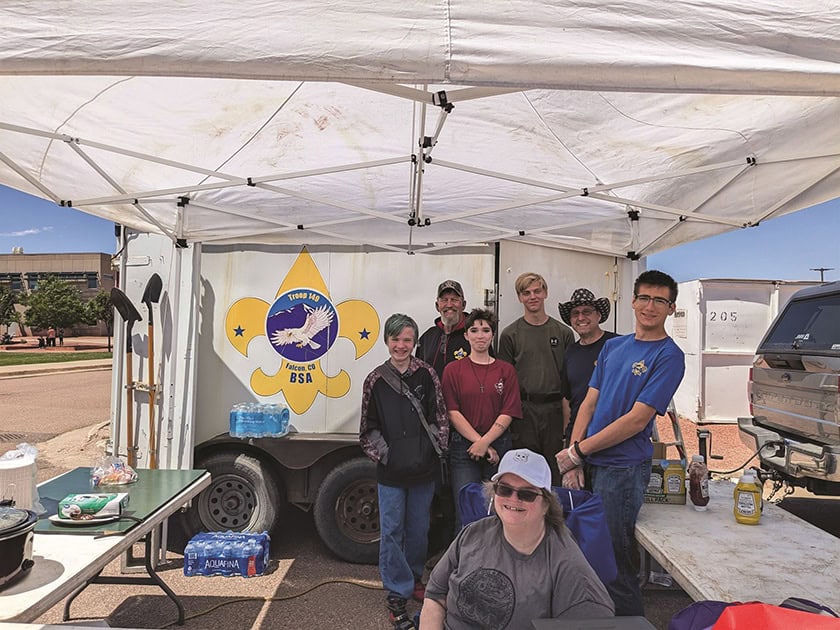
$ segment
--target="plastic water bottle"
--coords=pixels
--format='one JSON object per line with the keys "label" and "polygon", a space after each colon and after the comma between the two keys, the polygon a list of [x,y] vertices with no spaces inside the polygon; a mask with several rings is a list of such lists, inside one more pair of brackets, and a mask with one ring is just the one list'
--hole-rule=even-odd
{"label": "plastic water bottle", "polygon": [[238,437],[237,413],[237,409],[238,405],[234,404],[231,408],[229,414],[229,432],[232,437]]}
{"label": "plastic water bottle", "polygon": [[289,430],[290,415],[290,411],[287,405],[283,404],[282,405],[278,405],[279,409],[280,417],[279,426],[280,424],[280,435],[286,435]]}

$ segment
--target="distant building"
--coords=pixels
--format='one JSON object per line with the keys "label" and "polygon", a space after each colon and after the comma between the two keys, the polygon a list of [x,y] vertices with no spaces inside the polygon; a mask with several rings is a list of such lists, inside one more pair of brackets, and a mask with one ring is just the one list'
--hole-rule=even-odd
{"label": "distant building", "polygon": [[[110,291],[115,285],[115,273],[111,265],[111,255],[101,253],[25,254],[22,248],[15,247],[12,254],[0,254],[0,285],[16,291],[29,292],[37,292],[39,282],[51,276],[69,282],[80,290],[83,301],[89,300],[101,290]],[[107,331],[104,325],[90,326],[79,324],[73,328],[72,335],[105,335]],[[24,334],[36,333],[27,329]]]}

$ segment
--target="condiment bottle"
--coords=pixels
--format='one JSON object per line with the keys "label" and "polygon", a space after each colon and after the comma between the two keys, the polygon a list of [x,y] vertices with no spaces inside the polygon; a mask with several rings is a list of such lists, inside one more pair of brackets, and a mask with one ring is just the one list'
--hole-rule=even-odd
{"label": "condiment bottle", "polygon": [[699,455],[693,455],[688,469],[689,481],[689,496],[695,510],[701,511],[705,511],[709,502],[708,470],[704,461],[704,456]]}
{"label": "condiment bottle", "polygon": [[658,459],[654,459],[652,465],[652,470],[648,485],[648,493],[659,494],[664,493],[664,469],[661,464],[663,463]]}
{"label": "condiment bottle", "polygon": [[664,479],[665,495],[684,495],[685,489],[685,470],[681,464],[675,460],[670,460],[664,472]]}
{"label": "condiment bottle", "polygon": [[742,476],[734,491],[734,515],[737,522],[743,524],[754,525],[758,525],[761,515],[761,507],[762,495],[760,486],[756,482],[755,474],[750,471],[746,471]]}

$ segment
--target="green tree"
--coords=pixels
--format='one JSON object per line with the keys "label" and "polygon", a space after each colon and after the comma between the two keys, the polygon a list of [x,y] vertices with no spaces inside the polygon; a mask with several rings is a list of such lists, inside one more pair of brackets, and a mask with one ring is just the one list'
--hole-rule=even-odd
{"label": "green tree", "polygon": [[20,323],[20,315],[15,308],[16,304],[23,304],[22,294],[6,287],[0,286],[0,325],[4,326],[4,332],[7,333],[10,325],[15,322]]}
{"label": "green tree", "polygon": [[43,280],[39,280],[37,290],[31,292],[27,297],[28,308],[24,315],[26,324],[37,330],[43,330],[51,326],[58,328],[69,328],[85,320],[85,310],[80,291],[71,284],[67,282],[51,276]]}
{"label": "green tree", "polygon": [[6,287],[0,286],[0,325],[8,326],[11,324],[20,320],[19,313],[15,310],[15,305],[22,303],[21,294]]}
{"label": "green tree", "polygon": [[86,322],[92,326],[101,321],[105,323],[108,337],[108,351],[111,352],[111,339],[114,319],[113,308],[109,292],[101,290],[85,304]]}

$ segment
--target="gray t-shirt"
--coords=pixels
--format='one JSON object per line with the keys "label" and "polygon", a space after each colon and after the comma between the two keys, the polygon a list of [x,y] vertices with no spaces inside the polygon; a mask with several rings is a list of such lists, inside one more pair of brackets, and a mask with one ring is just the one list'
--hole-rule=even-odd
{"label": "gray t-shirt", "polygon": [[604,586],[584,557],[567,528],[561,536],[550,528],[537,548],[529,555],[519,553],[504,538],[501,522],[495,515],[472,523],[463,529],[432,571],[426,590],[426,597],[445,603],[446,613],[444,627],[448,630],[484,629],[493,630],[529,628],[534,618],[603,618],[615,615],[613,603]]}

